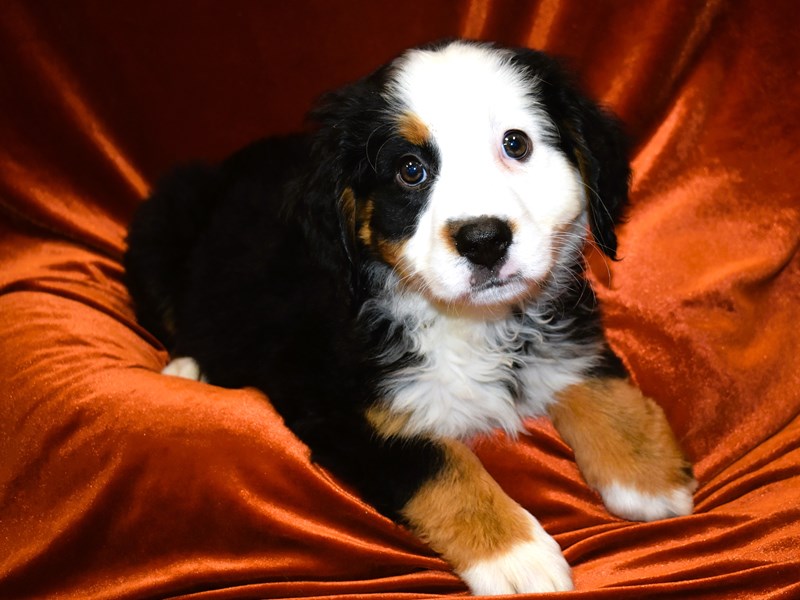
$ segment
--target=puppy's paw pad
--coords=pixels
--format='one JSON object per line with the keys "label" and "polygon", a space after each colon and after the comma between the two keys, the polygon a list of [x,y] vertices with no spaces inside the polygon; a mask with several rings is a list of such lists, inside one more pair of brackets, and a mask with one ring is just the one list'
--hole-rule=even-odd
{"label": "puppy's paw pad", "polygon": [[205,382],[206,380],[201,371],[199,364],[192,357],[180,357],[174,359],[164,367],[161,373],[167,375],[198,381]]}
{"label": "puppy's paw pad", "polygon": [[689,484],[659,493],[642,492],[633,487],[618,483],[613,483],[600,490],[605,504],[610,512],[625,519],[637,521],[653,521],[668,518],[689,515],[693,510],[693,493],[696,488],[696,483],[692,480]]}
{"label": "puppy's paw pad", "polygon": [[572,590],[573,586],[570,567],[564,558],[557,542],[544,531],[537,521],[532,539],[517,544],[508,551],[491,558],[480,560],[460,572],[460,575],[470,588],[474,595],[490,595],[555,592]]}

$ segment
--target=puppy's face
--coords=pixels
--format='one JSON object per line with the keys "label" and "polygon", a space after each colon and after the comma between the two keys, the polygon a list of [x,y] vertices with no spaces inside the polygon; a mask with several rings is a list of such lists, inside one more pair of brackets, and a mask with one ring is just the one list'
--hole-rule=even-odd
{"label": "puppy's face", "polygon": [[367,111],[360,119],[373,122],[361,129],[368,136],[361,150],[365,162],[359,182],[345,191],[345,203],[353,209],[357,241],[376,257],[394,268],[406,285],[411,286],[436,303],[454,306],[487,306],[510,305],[537,293],[559,263],[576,260],[585,239],[588,205],[579,152],[568,154],[561,139],[563,131],[543,102],[541,88],[551,84],[514,59],[513,52],[475,44],[455,43],[435,49],[410,51],[392,64],[385,74],[380,88],[381,105],[377,116]]}

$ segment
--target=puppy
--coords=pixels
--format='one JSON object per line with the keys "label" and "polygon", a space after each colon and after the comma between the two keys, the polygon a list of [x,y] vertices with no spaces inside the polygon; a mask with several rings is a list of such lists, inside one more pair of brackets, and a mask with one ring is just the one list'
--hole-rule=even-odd
{"label": "puppy", "polygon": [[265,392],[292,431],[312,449],[314,459],[353,486],[378,509],[406,526],[443,556],[476,595],[571,590],[571,573],[558,545],[533,517],[492,480],[464,442],[495,429],[518,435],[526,418],[548,416],[574,451],[579,468],[612,513],[638,521],[691,513],[694,479],[660,408],[629,383],[623,366],[605,342],[594,296],[584,275],[583,250],[588,238],[612,260],[616,255],[615,229],[627,200],[629,172],[625,142],[616,119],[581,94],[554,60],[539,52],[454,40],[409,51],[358,82],[325,96],[311,115],[317,127],[311,134],[261,140],[215,167],[186,166],[165,179],[139,211],[131,227],[126,263],[129,286],[141,322],[162,340],[176,359],[163,371],[231,387],[254,386]]}

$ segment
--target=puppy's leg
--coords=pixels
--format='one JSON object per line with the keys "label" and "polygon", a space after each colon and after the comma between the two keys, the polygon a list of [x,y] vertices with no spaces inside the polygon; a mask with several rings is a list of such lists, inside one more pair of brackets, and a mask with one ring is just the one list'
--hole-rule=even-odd
{"label": "puppy's leg", "polygon": [[568,388],[560,393],[558,401],[549,410],[553,423],[563,438],[574,450],[577,463],[589,485],[599,491],[609,511],[626,519],[648,521],[691,513],[693,506],[692,495],[696,487],[690,464],[685,459],[661,408],[652,400],[642,395],[639,390],[623,379],[610,378],[591,380]]}
{"label": "puppy's leg", "polygon": [[197,361],[191,357],[178,357],[171,360],[161,371],[162,374],[198,381],[207,382],[203,374]]}
{"label": "puppy's leg", "polygon": [[488,595],[572,590],[570,569],[557,544],[542,528],[536,519],[507,495],[485,470],[475,455],[460,442],[403,433],[405,417],[377,408],[367,410],[365,421],[342,412],[325,419],[286,421],[310,447],[315,460],[358,489],[366,500],[386,515],[408,526],[410,530],[448,561],[474,594]]}
{"label": "puppy's leg", "polygon": [[468,448],[455,441],[441,442],[443,465],[435,475],[422,484],[400,512],[413,531],[446,559],[476,595],[485,595],[563,591],[572,589],[570,569],[554,539],[548,535],[534,517],[504,493]]}

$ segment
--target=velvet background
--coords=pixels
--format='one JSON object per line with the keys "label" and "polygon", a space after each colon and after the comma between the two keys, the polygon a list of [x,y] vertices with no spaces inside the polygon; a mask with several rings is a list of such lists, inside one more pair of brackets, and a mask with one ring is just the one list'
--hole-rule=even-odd
{"label": "velvet background", "polygon": [[167,355],[134,321],[119,266],[126,223],[156,177],[178,162],[192,158],[217,159],[259,135],[296,130],[315,95],[369,71],[407,46],[455,34],[543,48],[568,57],[590,90],[624,117],[635,142],[633,207],[621,234],[621,262],[611,265],[592,259],[610,338],[644,390],[663,404],[701,481],[694,516],[650,524],[624,522],[608,515],[578,475],[569,450],[546,423],[531,423],[529,438],[485,440],[478,452],[497,480],[555,534],[574,570],[578,598],[796,598],[800,596],[800,364],[796,331],[800,296],[800,196],[796,176],[800,154],[800,11],[793,0],[585,2],[581,0],[396,2],[303,0],[291,2],[7,1],[0,4],[0,598],[242,598],[376,595],[387,598],[463,593],[465,588],[431,552],[308,462],[308,451],[287,430],[262,396],[251,390],[231,391],[157,375]]}

